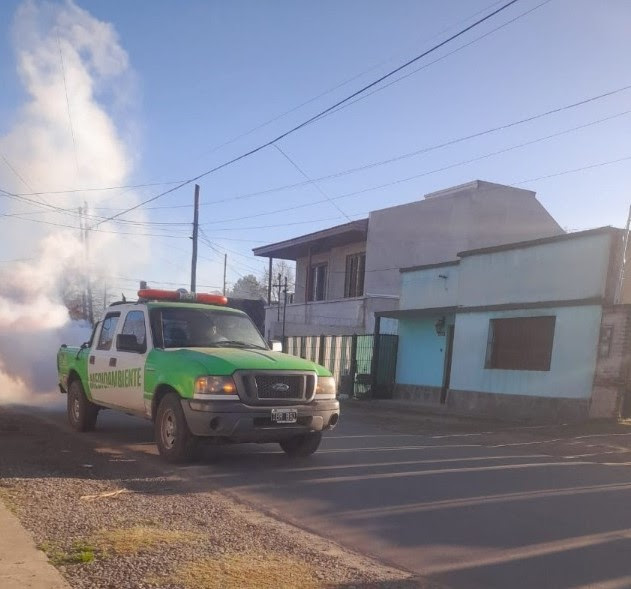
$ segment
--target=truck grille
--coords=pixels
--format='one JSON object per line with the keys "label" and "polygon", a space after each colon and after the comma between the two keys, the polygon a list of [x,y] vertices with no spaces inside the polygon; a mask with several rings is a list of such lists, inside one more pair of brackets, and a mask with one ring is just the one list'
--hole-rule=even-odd
{"label": "truck grille", "polygon": [[277,404],[298,404],[311,401],[315,394],[316,376],[313,372],[287,371],[238,371],[233,374],[237,386],[237,390],[242,400],[247,403],[264,405]]}
{"label": "truck grille", "polygon": [[305,377],[298,375],[285,376],[273,375],[263,375],[259,374],[254,377],[257,390],[257,395],[259,399],[304,399],[305,387]]}

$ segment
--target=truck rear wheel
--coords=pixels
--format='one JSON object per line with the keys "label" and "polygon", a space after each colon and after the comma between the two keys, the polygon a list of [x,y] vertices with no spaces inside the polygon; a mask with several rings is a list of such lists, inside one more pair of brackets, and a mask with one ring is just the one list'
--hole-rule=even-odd
{"label": "truck rear wheel", "polygon": [[74,430],[81,432],[85,432],[94,430],[96,424],[99,408],[87,399],[81,381],[75,378],[69,386],[67,396],[67,411],[69,423]]}
{"label": "truck rear wheel", "polygon": [[197,445],[197,439],[189,430],[179,396],[175,393],[169,393],[161,400],[157,410],[155,422],[155,439],[160,455],[169,462],[176,463],[182,463],[191,461],[196,457]]}
{"label": "truck rear wheel", "polygon": [[309,433],[295,436],[287,439],[280,442],[280,446],[288,456],[295,457],[306,457],[316,452],[320,444],[322,436],[322,432],[311,432]]}

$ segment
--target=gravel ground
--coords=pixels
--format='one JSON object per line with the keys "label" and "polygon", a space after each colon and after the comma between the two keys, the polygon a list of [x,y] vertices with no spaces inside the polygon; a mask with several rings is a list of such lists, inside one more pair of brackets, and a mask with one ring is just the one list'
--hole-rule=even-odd
{"label": "gravel ground", "polygon": [[349,552],[330,542],[255,511],[217,492],[196,493],[186,488],[173,468],[170,475],[149,463],[137,461],[134,455],[95,450],[89,435],[79,437],[37,417],[0,406],[0,496],[34,537],[39,546],[59,569],[73,588],[141,588],[190,589],[250,587],[275,589],[300,587],[427,588],[432,585],[411,578],[406,572],[383,566],[365,557]]}

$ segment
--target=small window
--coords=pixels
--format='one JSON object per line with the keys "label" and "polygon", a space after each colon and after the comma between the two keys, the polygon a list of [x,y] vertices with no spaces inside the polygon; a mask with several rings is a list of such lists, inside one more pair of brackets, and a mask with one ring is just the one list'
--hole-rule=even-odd
{"label": "small window", "polygon": [[121,334],[131,335],[135,335],[138,345],[144,345],[146,340],[146,331],[144,313],[141,311],[130,311],[127,315],[124,322]]}
{"label": "small window", "polygon": [[103,321],[103,322],[97,347],[98,350],[110,350],[120,313],[108,313]]}
{"label": "small window", "polygon": [[345,298],[358,297],[363,296],[365,269],[365,253],[359,253],[347,256],[346,261],[345,286],[344,295]]}
{"label": "small window", "polygon": [[527,317],[496,319],[490,319],[485,369],[493,369],[545,371],[550,371],[556,316],[539,316],[537,317]]}
{"label": "small window", "polygon": [[321,264],[320,265],[312,266],[311,271],[311,284],[309,301],[320,301],[325,300],[326,296],[328,266],[328,264]]}

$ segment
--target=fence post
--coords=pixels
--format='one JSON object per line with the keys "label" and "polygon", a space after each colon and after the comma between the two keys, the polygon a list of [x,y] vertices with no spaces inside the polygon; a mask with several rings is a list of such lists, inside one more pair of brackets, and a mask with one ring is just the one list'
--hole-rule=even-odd
{"label": "fence post", "polygon": [[351,345],[350,371],[352,391],[352,396],[355,397],[355,382],[357,370],[357,345],[358,341],[357,334],[352,334]]}
{"label": "fence post", "polygon": [[375,320],[375,324],[373,338],[373,346],[371,364],[371,387],[370,394],[371,398],[375,398],[378,385],[379,359],[380,347],[381,340],[380,333],[380,327],[381,317],[376,315]]}
{"label": "fence post", "polygon": [[321,335],[319,341],[319,345],[318,362],[320,365],[324,365],[325,361],[326,337],[325,335]]}

